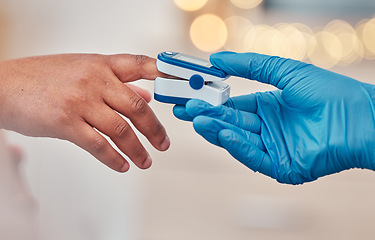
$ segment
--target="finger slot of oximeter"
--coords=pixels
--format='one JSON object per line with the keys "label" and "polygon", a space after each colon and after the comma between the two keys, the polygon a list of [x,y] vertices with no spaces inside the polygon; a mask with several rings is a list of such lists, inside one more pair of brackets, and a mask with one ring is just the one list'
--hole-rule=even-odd
{"label": "finger slot of oximeter", "polygon": [[174,52],[163,52],[158,55],[157,60],[157,67],[160,72],[176,77],[176,79],[168,78],[157,78],[155,81],[154,95],[156,100],[162,102],[178,104],[184,104],[189,100],[193,98],[204,100],[214,105],[219,105],[224,103],[229,99],[230,91],[230,86],[222,82],[229,77],[226,73],[219,69],[213,68],[209,61],[183,54]]}

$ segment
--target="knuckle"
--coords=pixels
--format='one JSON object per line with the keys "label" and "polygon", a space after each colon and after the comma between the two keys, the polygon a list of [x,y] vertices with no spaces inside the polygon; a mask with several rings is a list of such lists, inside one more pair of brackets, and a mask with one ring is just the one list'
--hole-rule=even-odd
{"label": "knuckle", "polygon": [[164,128],[159,122],[158,124],[154,124],[153,135],[154,137],[155,135],[156,139],[161,139],[158,141],[163,141],[166,136],[166,133]]}
{"label": "knuckle", "polygon": [[143,114],[146,110],[147,105],[143,98],[142,98],[137,95],[134,95],[129,99],[130,103],[130,110],[132,113],[139,114]]}
{"label": "knuckle", "polygon": [[76,107],[82,104],[86,104],[90,102],[91,99],[92,101],[92,97],[90,97],[88,93],[84,91],[76,91],[75,93],[71,93],[68,100],[67,98],[66,101],[69,105],[68,106],[72,107]]}
{"label": "knuckle", "polygon": [[[66,129],[74,125],[74,121],[76,120],[75,115],[74,117],[75,114],[72,108],[67,106],[56,107],[56,105],[54,105],[55,110],[54,110],[53,114],[51,114],[49,119],[48,122],[53,125],[56,126],[56,125],[60,126],[59,129]],[[53,127],[53,129],[55,128],[57,127]]]}
{"label": "knuckle", "polygon": [[148,58],[147,56],[143,55],[134,55],[136,62],[138,65],[142,66],[147,62]]}
{"label": "knuckle", "polygon": [[77,79],[77,84],[78,86],[86,88],[86,87],[91,85],[101,79],[103,75],[103,71],[107,65],[106,58],[101,55],[93,55],[89,58],[85,59],[84,58],[85,62],[80,62],[78,70],[76,70],[75,74],[75,79]]}
{"label": "knuckle", "polygon": [[115,156],[113,157],[109,160],[108,161],[107,163],[106,161],[106,165],[107,165],[111,168],[116,171],[120,171],[122,167],[124,164],[124,163],[121,158]]}
{"label": "knuckle", "polygon": [[141,147],[137,148],[134,152],[134,157],[135,155],[134,162],[137,166],[142,167],[145,163],[147,159],[147,153],[143,147]]}
{"label": "knuckle", "polygon": [[101,153],[106,151],[107,147],[107,143],[105,139],[100,137],[93,137],[91,140],[90,147],[94,153]]}
{"label": "knuckle", "polygon": [[163,135],[163,138],[165,134],[166,135],[164,127],[158,122],[158,124],[153,125],[155,126],[155,130],[154,134],[157,135]]}
{"label": "knuckle", "polygon": [[92,72],[89,71],[91,70],[86,69],[82,69],[80,74],[77,79],[78,79],[77,81],[80,86],[86,87],[91,81],[93,76],[92,77]]}
{"label": "knuckle", "polygon": [[83,69],[79,76],[77,78],[77,85],[78,89],[85,89],[90,88],[90,90],[93,90],[93,86],[99,82],[101,78],[99,74],[91,68],[92,69],[87,68],[89,69]]}
{"label": "knuckle", "polygon": [[69,110],[68,112],[61,114],[55,117],[57,118],[56,121],[61,127],[67,127],[71,125],[72,125],[73,121],[73,116],[72,118],[71,113]]}
{"label": "knuckle", "polygon": [[117,124],[114,130],[114,133],[115,137],[120,138],[121,138],[128,135],[130,130],[131,130],[129,124],[124,121],[121,121],[121,122]]}
{"label": "knuckle", "polygon": [[135,157],[136,156],[138,160],[138,162],[143,163],[145,160],[147,156],[146,150],[144,148],[140,143],[139,146],[135,148],[134,153]]}

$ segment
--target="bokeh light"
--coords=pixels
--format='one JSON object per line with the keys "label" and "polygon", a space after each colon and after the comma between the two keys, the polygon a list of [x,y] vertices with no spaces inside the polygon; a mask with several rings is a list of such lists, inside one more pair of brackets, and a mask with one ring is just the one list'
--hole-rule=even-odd
{"label": "bokeh light", "polygon": [[308,26],[304,24],[300,23],[292,23],[294,24],[290,24],[295,27],[303,37],[304,39],[302,43],[297,43],[300,45],[302,45],[300,51],[304,51],[304,47],[306,46],[306,51],[302,59],[297,58],[295,59],[303,60],[307,58],[314,50],[316,45],[316,40],[314,37],[314,31]]}
{"label": "bokeh light", "polygon": [[[263,54],[272,55],[310,62],[321,67],[327,68],[331,68],[337,65],[344,66],[359,62],[365,59],[371,60],[375,59],[375,18],[362,20],[354,27],[346,21],[340,20],[334,20],[328,23],[324,26],[316,27],[315,30],[305,24],[299,23],[278,23],[273,26],[265,24],[255,24],[250,21],[250,17],[235,15],[228,17],[223,21],[220,17],[212,14],[206,14],[198,17],[194,20],[190,28],[190,36],[193,43],[197,48],[203,51],[210,52],[216,51],[224,47],[226,50],[238,52],[255,52]],[[262,0],[231,0],[232,4],[240,8],[246,9],[255,7],[262,3]],[[185,1],[191,3],[195,1]]]}
{"label": "bokeh light", "polygon": [[367,59],[370,60],[375,59],[375,54],[368,50],[365,43],[364,42],[364,36],[363,32],[366,25],[369,21],[369,19],[363,19],[363,20],[359,22],[355,28],[356,34],[360,41],[362,47],[361,51],[363,59]]}
{"label": "bokeh light", "polygon": [[228,37],[224,47],[227,50],[238,52],[244,52],[245,50],[244,39],[246,35],[250,30],[253,26],[251,22],[247,18],[239,16],[233,16],[224,20],[225,23],[228,30]]}
{"label": "bokeh light", "polygon": [[342,55],[342,47],[340,42],[338,38],[333,34],[327,31],[320,31],[314,35],[316,43],[314,49],[309,54],[309,60],[315,65],[325,68],[330,68],[336,65],[339,61]]}
{"label": "bokeh light", "polygon": [[228,31],[225,24],[223,20],[217,16],[212,14],[205,14],[196,18],[193,22],[190,28],[190,36],[193,43],[197,48],[203,51],[207,52],[211,52],[216,51],[224,46],[228,35]]}
{"label": "bokeh light", "polygon": [[362,45],[353,27],[348,23],[344,21],[340,20],[335,20],[326,25],[324,30],[335,35],[340,43],[341,47],[341,55],[339,65],[347,65],[357,60],[363,56]]}
{"label": "bokeh light", "polygon": [[207,0],[174,0],[174,3],[181,9],[185,11],[195,11],[200,9],[209,1]]}
{"label": "bokeh light", "polygon": [[307,50],[307,42],[305,38],[305,36],[297,27],[292,24],[280,24],[276,27],[278,30],[282,35],[282,42],[286,45],[282,48],[283,50],[282,55],[280,56],[299,60],[301,60],[305,58]]}
{"label": "bokeh light", "polygon": [[256,25],[249,30],[245,37],[244,42],[244,47],[245,51],[261,53],[262,54],[268,54],[268,55],[272,54],[270,49],[269,47],[271,43],[270,42],[268,38],[268,34],[269,35],[271,31],[271,27],[270,26],[261,24],[262,25]]}
{"label": "bokeh light", "polygon": [[247,9],[254,8],[261,4],[262,0],[231,0],[232,3],[236,6],[243,9]]}
{"label": "bokeh light", "polygon": [[375,17],[364,24],[362,33],[362,37],[364,45],[369,52],[370,54],[368,55],[375,55]]}

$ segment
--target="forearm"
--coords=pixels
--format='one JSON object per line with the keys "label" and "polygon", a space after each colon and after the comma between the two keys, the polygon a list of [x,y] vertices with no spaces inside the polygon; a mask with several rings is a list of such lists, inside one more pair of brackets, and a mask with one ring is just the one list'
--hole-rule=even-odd
{"label": "forearm", "polygon": [[7,61],[0,61],[0,129],[4,129],[5,127],[5,123],[7,118],[6,116],[7,108],[10,107],[7,103],[8,98],[11,93],[10,89],[12,84],[16,82],[15,81],[14,77],[15,73],[11,71],[11,61],[16,61],[14,60],[9,60]]}

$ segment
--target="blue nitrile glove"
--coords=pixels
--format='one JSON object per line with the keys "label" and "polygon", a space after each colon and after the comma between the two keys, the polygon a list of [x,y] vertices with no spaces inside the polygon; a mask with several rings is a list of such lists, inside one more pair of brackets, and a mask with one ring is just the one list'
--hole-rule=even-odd
{"label": "blue nitrile glove", "polygon": [[184,106],[175,106],[174,111],[175,116],[184,120],[193,120],[194,130],[211,143],[224,148],[235,158],[254,171],[258,171],[273,178],[282,183],[297,184],[315,180],[319,177],[353,168],[375,169],[375,86],[357,81],[351,78],[322,69],[315,66],[297,61],[252,53],[242,53],[222,52],[211,55],[211,63],[216,67],[223,70],[230,75],[243,77],[274,85],[280,90],[258,93],[231,98],[224,106],[218,106],[214,107],[203,101],[197,100],[191,100]]}

